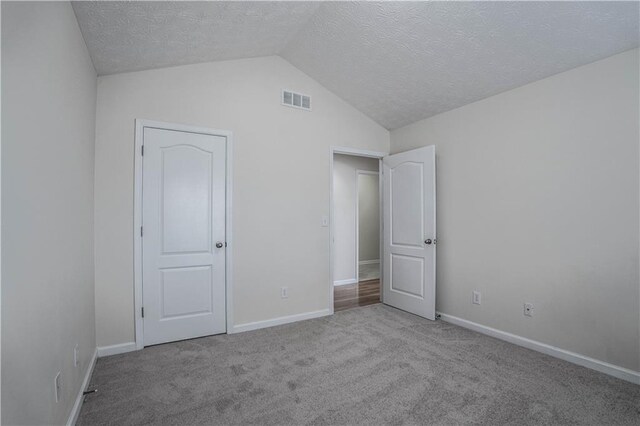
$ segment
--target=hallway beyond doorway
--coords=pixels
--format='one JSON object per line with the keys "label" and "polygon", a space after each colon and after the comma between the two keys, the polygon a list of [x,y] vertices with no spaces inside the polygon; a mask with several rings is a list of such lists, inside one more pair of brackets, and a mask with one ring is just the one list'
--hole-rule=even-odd
{"label": "hallway beyond doorway", "polygon": [[365,306],[380,303],[380,279],[376,279],[353,284],[338,286],[334,287],[334,312],[361,306]]}
{"label": "hallway beyond doorway", "polygon": [[380,266],[379,261],[378,263],[360,264],[359,267],[359,282],[362,282],[376,279],[376,280],[380,278]]}

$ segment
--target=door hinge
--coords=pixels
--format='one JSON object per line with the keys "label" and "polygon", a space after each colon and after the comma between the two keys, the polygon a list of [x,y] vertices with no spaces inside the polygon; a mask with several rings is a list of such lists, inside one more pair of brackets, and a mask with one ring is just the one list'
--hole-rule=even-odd
{"label": "door hinge", "polygon": [[141,225],[140,230],[140,236],[143,237],[143,228]]}
{"label": "door hinge", "polygon": [[141,155],[144,156],[144,145],[142,145],[141,148]]}
{"label": "door hinge", "polygon": [[144,307],[142,307],[141,310],[141,315],[143,319],[144,317]]}

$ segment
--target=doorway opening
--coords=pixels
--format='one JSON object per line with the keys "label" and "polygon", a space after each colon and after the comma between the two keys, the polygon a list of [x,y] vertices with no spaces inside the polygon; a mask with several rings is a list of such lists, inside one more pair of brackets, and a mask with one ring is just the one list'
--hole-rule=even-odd
{"label": "doorway opening", "polygon": [[[348,148],[331,147],[330,174],[331,178],[330,195],[330,268],[329,293],[330,307],[334,311],[381,302],[399,309],[433,320],[436,316],[436,237],[435,146],[431,145],[391,155],[382,153]],[[359,216],[356,211],[356,199],[359,170],[378,173],[379,244],[378,253],[380,278],[367,289],[360,280],[361,271],[360,264],[375,264],[375,259],[360,258],[359,236],[354,236],[361,225],[356,226]],[[372,158],[377,160],[377,168],[363,165]],[[356,163],[346,168],[348,173],[340,173],[344,162]]]}
{"label": "doorway opening", "polygon": [[380,210],[379,171],[362,170],[358,169],[356,173],[356,225],[357,277],[359,283],[380,279]]}
{"label": "doorway opening", "polygon": [[332,156],[332,238],[333,269],[332,286],[334,312],[381,302],[381,269],[380,265],[381,241],[381,190],[380,182],[381,154],[363,155],[356,152],[345,152],[333,151]]}

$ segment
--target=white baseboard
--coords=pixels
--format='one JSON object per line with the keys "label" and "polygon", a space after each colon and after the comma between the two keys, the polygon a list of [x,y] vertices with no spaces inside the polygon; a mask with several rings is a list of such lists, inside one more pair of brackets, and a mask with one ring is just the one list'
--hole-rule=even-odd
{"label": "white baseboard", "polygon": [[376,260],[371,260],[359,261],[359,265],[380,264],[380,260],[378,259],[374,259]]}
{"label": "white baseboard", "polygon": [[570,362],[591,369],[640,385],[640,372],[635,371],[622,367],[611,364],[576,353],[572,352],[540,342],[529,339],[513,334],[492,328],[460,318],[439,312],[442,320],[502,340]]}
{"label": "white baseboard", "polygon": [[228,330],[228,334],[232,334],[254,330],[276,326],[320,317],[331,315],[332,313],[330,309],[322,310],[282,317],[267,320],[235,325]]}
{"label": "white baseboard", "polygon": [[95,365],[97,357],[98,352],[97,347],[91,358],[80,389],[73,407],[68,419],[67,424],[69,426],[74,426],[76,423],[81,409],[84,396],[84,392],[88,387]]}
{"label": "white baseboard", "polygon": [[137,350],[135,342],[129,342],[127,343],[117,344],[108,346],[98,347],[97,350],[98,357],[102,357],[119,354],[125,353]]}
{"label": "white baseboard", "polygon": [[334,286],[340,286],[345,285],[354,284],[358,283],[358,280],[354,278],[353,279],[339,280],[334,281]]}

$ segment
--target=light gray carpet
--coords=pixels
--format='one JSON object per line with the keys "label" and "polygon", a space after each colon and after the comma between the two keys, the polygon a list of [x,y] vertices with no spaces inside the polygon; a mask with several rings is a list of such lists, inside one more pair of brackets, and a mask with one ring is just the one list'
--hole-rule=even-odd
{"label": "light gray carpet", "polygon": [[566,362],[439,321],[433,322],[379,304],[341,312],[329,317],[245,333],[210,337],[152,347],[136,352],[99,359],[90,384],[100,391],[86,397],[78,422],[82,425],[109,424],[119,425],[140,424],[267,424],[272,425],[377,424],[582,424],[603,425],[640,424],[640,387]]}

